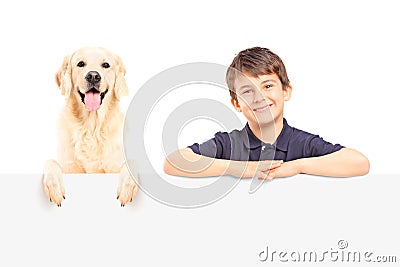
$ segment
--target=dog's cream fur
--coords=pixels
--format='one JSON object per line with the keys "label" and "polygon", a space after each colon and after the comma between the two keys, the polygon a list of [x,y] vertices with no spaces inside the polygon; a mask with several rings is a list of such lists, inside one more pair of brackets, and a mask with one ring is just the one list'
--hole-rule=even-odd
{"label": "dog's cream fur", "polygon": [[[134,173],[135,179],[131,176],[124,159],[122,145],[122,134],[124,117],[119,107],[120,98],[128,94],[128,89],[124,78],[125,68],[120,58],[103,48],[84,47],[76,51],[71,55],[65,57],[61,68],[56,74],[56,82],[66,100],[66,104],[61,113],[58,126],[59,147],[58,162],[54,160],[46,161],[43,177],[44,190],[49,200],[59,206],[65,197],[65,191],[62,178],[62,173],[121,173],[117,190],[117,196],[122,206],[133,199],[137,190],[136,180],[138,174]],[[102,93],[106,92],[98,111],[89,111],[81,99],[79,92],[84,93],[88,90],[85,77],[89,71],[95,71],[101,75],[101,81],[98,89]],[[84,66],[78,66],[80,61],[84,62]],[[108,63],[109,67],[104,67],[103,63]]]}

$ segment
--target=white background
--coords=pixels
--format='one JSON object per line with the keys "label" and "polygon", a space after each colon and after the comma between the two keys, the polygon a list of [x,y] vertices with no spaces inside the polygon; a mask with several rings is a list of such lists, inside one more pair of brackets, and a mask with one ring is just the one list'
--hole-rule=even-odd
{"label": "white background", "polygon": [[[135,92],[151,77],[172,66],[192,62],[211,62],[228,65],[239,50],[254,46],[268,47],[283,59],[294,89],[292,98],[286,105],[286,117],[291,125],[320,135],[329,141],[358,149],[371,159],[370,177],[340,185],[340,190],[332,191],[351,201],[357,193],[358,199],[370,201],[368,192],[374,193],[376,208],[391,210],[385,204],[398,202],[398,198],[389,201],[396,179],[382,179],[382,185],[375,178],[385,174],[398,174],[399,131],[396,124],[399,107],[398,63],[400,59],[398,31],[400,20],[396,1],[204,1],[191,3],[187,1],[143,1],[139,4],[126,1],[3,1],[0,5],[1,42],[0,57],[0,122],[1,127],[0,139],[1,207],[5,220],[0,244],[8,257],[2,259],[9,264],[32,263],[72,265],[79,256],[85,264],[116,263],[132,265],[150,262],[160,264],[232,263],[257,264],[257,253],[268,240],[263,227],[270,228],[271,217],[261,214],[250,214],[253,203],[246,191],[248,184],[215,205],[197,210],[181,210],[163,206],[140,192],[134,207],[119,211],[117,201],[109,202],[76,191],[75,201],[67,199],[64,206],[58,210],[43,202],[40,186],[40,174],[45,160],[55,156],[55,124],[57,114],[64,102],[53,76],[60,66],[64,56],[83,46],[103,46],[120,55],[126,66],[130,97],[123,100],[122,106],[126,108]],[[362,246],[365,218],[351,212],[358,202],[352,202],[331,212],[341,215],[341,210],[353,220],[354,227],[347,228],[334,216],[322,219],[319,213],[290,211],[291,216],[281,211],[281,219],[273,217],[274,240],[293,242],[301,248],[300,237],[317,235],[330,246],[343,234],[352,235]],[[89,176],[82,179],[82,185],[72,176],[64,178],[71,194],[80,186],[88,191],[110,192],[107,179]],[[290,183],[291,178],[280,184],[291,188],[285,198],[289,207],[292,199],[300,208],[304,203],[298,197],[317,192],[304,190],[302,182]],[[380,229],[388,234],[395,230],[396,216],[385,214],[382,220],[374,219],[369,232],[375,233]],[[381,242],[369,249],[385,248],[382,253],[398,251],[399,243],[377,235],[372,240]],[[293,226],[300,217],[306,230],[314,229],[317,233],[299,234]],[[274,201],[265,185],[256,195],[263,201]],[[327,195],[317,193],[318,211],[325,203],[332,204]],[[314,181],[317,189],[332,183],[312,178],[302,178]],[[202,139],[194,128],[186,131],[186,136]],[[154,166],[161,166],[162,152],[154,156]],[[370,189],[360,194],[358,182]],[[259,235],[249,229],[262,224]],[[248,231],[254,234],[248,239],[244,238]],[[322,231],[332,238],[322,239]],[[302,193],[295,191],[294,184],[302,189]],[[323,247],[320,242],[310,248]],[[370,188],[382,186],[378,192]],[[250,219],[266,219],[262,223]],[[116,176],[109,179],[116,185]],[[383,222],[392,219],[388,226]],[[246,254],[239,254],[243,247]]]}

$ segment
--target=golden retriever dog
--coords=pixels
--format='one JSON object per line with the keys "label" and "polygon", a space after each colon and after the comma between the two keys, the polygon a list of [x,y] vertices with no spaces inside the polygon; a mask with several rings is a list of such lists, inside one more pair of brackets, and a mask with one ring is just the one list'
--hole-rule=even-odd
{"label": "golden retriever dog", "polygon": [[123,206],[134,198],[137,190],[137,185],[135,181],[138,177],[137,172],[131,174],[124,159],[122,144],[122,139],[124,116],[119,107],[120,98],[128,94],[128,90],[125,78],[125,67],[119,57],[103,48],[93,47],[85,47],[64,58],[63,64],[56,74],[56,82],[66,100],[66,104],[61,113],[58,126],[58,162],[54,160],[48,160],[45,164],[43,176],[43,183],[45,192],[50,201],[60,206],[65,197],[65,189],[63,183],[62,174],[73,173],[120,173],[119,183],[117,189],[117,198]]}

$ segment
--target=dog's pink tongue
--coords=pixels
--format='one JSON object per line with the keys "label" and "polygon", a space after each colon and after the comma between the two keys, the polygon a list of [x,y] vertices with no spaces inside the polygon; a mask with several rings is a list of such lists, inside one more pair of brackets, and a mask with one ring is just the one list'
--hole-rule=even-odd
{"label": "dog's pink tongue", "polygon": [[85,95],[85,105],[88,110],[93,111],[97,111],[100,106],[101,99],[100,98],[100,93],[88,92]]}

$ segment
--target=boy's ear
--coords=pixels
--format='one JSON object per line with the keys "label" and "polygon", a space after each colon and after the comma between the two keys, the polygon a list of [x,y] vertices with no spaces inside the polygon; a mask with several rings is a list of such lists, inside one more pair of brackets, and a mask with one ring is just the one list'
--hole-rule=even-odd
{"label": "boy's ear", "polygon": [[238,112],[242,112],[242,111],[237,99],[235,99],[231,98],[231,103]]}
{"label": "boy's ear", "polygon": [[292,92],[292,87],[290,83],[283,91],[284,95],[284,101],[286,101],[290,100]]}

